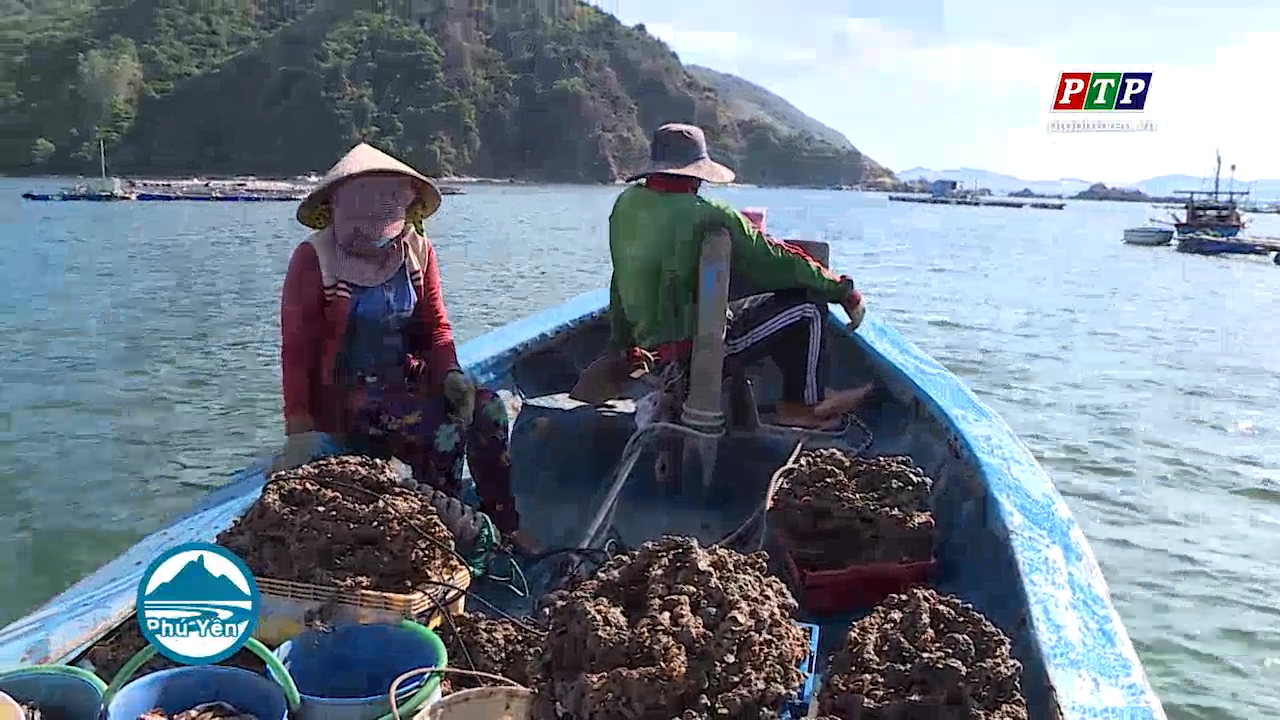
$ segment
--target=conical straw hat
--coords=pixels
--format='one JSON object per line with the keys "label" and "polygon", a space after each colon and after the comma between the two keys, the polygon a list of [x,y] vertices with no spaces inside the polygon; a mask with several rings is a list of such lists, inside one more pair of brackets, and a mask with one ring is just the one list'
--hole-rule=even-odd
{"label": "conical straw hat", "polygon": [[441,194],[432,181],[405,163],[366,143],[361,143],[353,148],[327,172],[319,184],[300,204],[296,216],[300,223],[313,229],[321,229],[327,224],[318,218],[317,210],[329,199],[330,192],[340,182],[360,175],[372,173],[397,173],[412,179],[416,183],[418,195],[424,206],[425,217],[429,217],[437,211],[441,203]]}

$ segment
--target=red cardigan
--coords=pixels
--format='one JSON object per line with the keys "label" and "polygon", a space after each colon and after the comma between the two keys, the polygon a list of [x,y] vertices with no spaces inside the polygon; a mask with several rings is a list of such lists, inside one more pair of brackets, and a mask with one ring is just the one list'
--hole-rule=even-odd
{"label": "red cardigan", "polygon": [[[343,399],[334,377],[337,355],[344,339],[350,308],[351,285],[332,276],[336,246],[333,232],[322,229],[300,244],[292,254],[282,291],[281,308],[281,357],[285,426],[286,434],[310,431],[341,432],[343,427]],[[405,253],[410,279],[419,297],[415,310],[421,322],[411,324],[405,331],[408,352],[426,362],[426,377],[430,388],[438,390],[447,371],[459,368],[451,326],[445,308],[435,253],[429,241],[415,233],[410,236]]]}

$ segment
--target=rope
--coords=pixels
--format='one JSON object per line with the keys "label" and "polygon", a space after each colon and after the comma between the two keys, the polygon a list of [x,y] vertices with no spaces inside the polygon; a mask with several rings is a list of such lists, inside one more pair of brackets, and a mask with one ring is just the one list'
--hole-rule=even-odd
{"label": "rope", "polygon": [[391,684],[389,691],[390,714],[393,720],[402,720],[399,710],[397,695],[400,684],[409,679],[423,674],[439,673],[463,675],[498,681],[520,690],[531,691],[530,689],[508,678],[498,675],[481,671],[444,667],[424,667],[410,670],[397,677]]}
{"label": "rope", "polygon": [[852,426],[857,427],[864,435],[864,442],[852,451],[854,455],[860,455],[870,449],[874,443],[874,435],[868,426],[855,414],[849,414],[847,418]]}
{"label": "rope", "polygon": [[614,480],[596,516],[588,526],[581,547],[591,547],[592,543],[616,503],[621,491],[642,454],[648,448],[648,442],[656,437],[662,431],[678,433],[701,439],[718,439],[721,434],[698,431],[682,425],[668,422],[654,422],[631,436],[621,455],[618,468],[614,474]]}
{"label": "rope", "polygon": [[763,547],[765,535],[763,524],[766,522],[767,512],[771,506],[773,498],[781,482],[785,472],[795,467],[796,461],[804,445],[804,440],[800,440],[796,445],[783,465],[776,470],[771,477],[765,491],[764,500],[754,513],[736,529],[712,546],[724,546],[732,548],[734,543],[747,533],[749,526],[759,519],[761,523],[760,543]]}

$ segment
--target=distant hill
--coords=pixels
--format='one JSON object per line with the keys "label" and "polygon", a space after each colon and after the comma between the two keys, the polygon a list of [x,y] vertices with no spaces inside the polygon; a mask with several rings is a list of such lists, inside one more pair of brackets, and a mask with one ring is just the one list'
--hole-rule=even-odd
{"label": "distant hill", "polygon": [[[1097,181],[1068,178],[1056,180],[1028,180],[1009,175],[971,168],[940,170],[916,167],[896,173],[901,180],[910,181],[922,177],[928,180],[946,179],[990,189],[997,193],[1008,193],[1028,189],[1040,195],[1054,195],[1073,196],[1093,186]],[[1212,190],[1212,176],[1208,178],[1177,174],[1160,176],[1133,183],[1105,183],[1112,188],[1132,188],[1154,197],[1167,197],[1179,190]],[[1252,190],[1255,198],[1265,200],[1280,199],[1280,179],[1265,179],[1253,181],[1236,179],[1233,187],[1237,190]],[[1228,190],[1229,180],[1223,177],[1220,187]]]}
{"label": "distant hill", "polygon": [[730,111],[740,120],[762,120],[783,131],[808,133],[837,147],[852,148],[852,144],[843,134],[807,115],[783,98],[763,87],[737,76],[720,72],[700,65],[687,65],[686,70],[695,78],[715,90]]}
{"label": "distant hill", "polygon": [[233,582],[225,576],[215,575],[208,570],[204,562],[204,555],[200,554],[196,560],[189,561],[172,579],[158,586],[146,595],[146,600],[157,601],[246,601],[251,598]]}
{"label": "distant hill", "polygon": [[1014,176],[977,169],[965,168],[941,170],[917,167],[898,172],[897,176],[904,181],[911,181],[922,177],[928,180],[951,180],[961,183],[966,187],[973,187],[989,189],[996,193],[1008,193],[1025,189],[1029,189],[1038,195],[1054,195],[1071,196],[1089,188],[1094,182],[1076,179],[1062,179],[1054,181],[1037,181],[1020,179]]}
{"label": "distant hill", "polygon": [[[1171,195],[1174,191],[1193,190],[1212,190],[1212,177],[1197,177],[1188,175],[1177,174],[1160,176],[1144,180],[1135,185],[1148,195]],[[1275,200],[1280,199],[1280,179],[1243,180],[1238,178],[1233,182],[1225,175],[1220,181],[1220,190],[1252,191],[1254,199]]]}

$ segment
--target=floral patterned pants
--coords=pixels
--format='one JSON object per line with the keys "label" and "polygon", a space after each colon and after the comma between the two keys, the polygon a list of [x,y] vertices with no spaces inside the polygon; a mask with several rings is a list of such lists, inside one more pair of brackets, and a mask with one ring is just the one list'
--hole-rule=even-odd
{"label": "floral patterned pants", "polygon": [[511,459],[509,447],[509,418],[503,399],[491,390],[477,387],[475,413],[468,424],[450,415],[449,404],[443,396],[397,393],[364,403],[353,415],[349,442],[354,450],[376,456],[394,456],[410,466],[416,479],[459,498],[463,490],[463,461],[469,465],[483,511],[492,519],[500,532],[509,533],[519,528],[519,518],[511,492]]}

